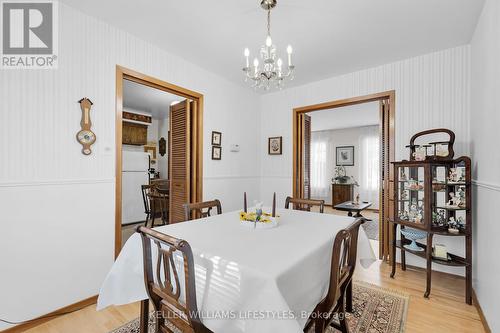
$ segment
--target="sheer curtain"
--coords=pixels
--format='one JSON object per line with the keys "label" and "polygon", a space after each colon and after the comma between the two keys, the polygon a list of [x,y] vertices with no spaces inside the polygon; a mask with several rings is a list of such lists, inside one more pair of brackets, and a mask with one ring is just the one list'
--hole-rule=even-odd
{"label": "sheer curtain", "polygon": [[331,185],[331,179],[333,175],[334,162],[333,157],[333,150],[331,140],[331,134],[327,131],[317,131],[311,133],[311,197],[318,199],[328,199]]}
{"label": "sheer curtain", "polygon": [[379,209],[379,191],[380,167],[379,163],[380,153],[380,148],[378,126],[366,127],[366,131],[363,131],[359,138],[359,154],[360,162],[359,166],[360,168],[359,173],[360,177],[359,182],[359,189],[360,200],[367,201],[371,201],[373,204],[371,208]]}

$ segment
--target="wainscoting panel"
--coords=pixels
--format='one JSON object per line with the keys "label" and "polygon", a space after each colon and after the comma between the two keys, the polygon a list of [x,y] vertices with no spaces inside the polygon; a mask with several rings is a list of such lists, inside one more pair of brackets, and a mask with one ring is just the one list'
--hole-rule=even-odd
{"label": "wainscoting panel", "polygon": [[[114,210],[108,206],[108,200],[114,200],[114,183],[109,181],[98,183],[59,183],[29,186],[0,186],[1,217],[0,250],[1,275],[0,292],[1,297],[0,310],[3,319],[18,321],[34,318],[97,294],[101,284],[114,260],[113,254]],[[8,327],[4,323],[1,328]]]}

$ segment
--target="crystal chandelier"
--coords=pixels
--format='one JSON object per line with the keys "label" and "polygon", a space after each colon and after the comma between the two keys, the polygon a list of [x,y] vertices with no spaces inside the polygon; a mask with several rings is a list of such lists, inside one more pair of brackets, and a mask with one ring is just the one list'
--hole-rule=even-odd
{"label": "crystal chandelier", "polygon": [[250,53],[249,49],[245,48],[244,53],[246,60],[246,65],[243,69],[246,83],[249,79],[255,89],[262,87],[266,90],[270,90],[271,84],[280,89],[283,87],[283,83],[286,78],[293,80],[293,75],[295,67],[292,63],[292,48],[289,44],[286,50],[288,57],[288,64],[287,69],[283,68],[283,62],[281,58],[276,59],[276,47],[273,43],[270,32],[270,15],[271,11],[277,4],[277,0],[261,0],[261,7],[267,11],[267,37],[264,45],[260,49],[260,57],[262,66],[259,66],[259,60],[256,56],[253,61],[253,67],[250,67],[249,59]]}

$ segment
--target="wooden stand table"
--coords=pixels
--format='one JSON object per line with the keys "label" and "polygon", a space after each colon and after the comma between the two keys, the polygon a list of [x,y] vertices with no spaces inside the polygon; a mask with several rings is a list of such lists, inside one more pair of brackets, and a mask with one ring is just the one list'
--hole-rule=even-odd
{"label": "wooden stand table", "polygon": [[372,203],[370,202],[362,202],[358,204],[355,203],[351,201],[347,201],[340,204],[335,205],[334,207],[335,209],[348,212],[348,216],[353,216],[353,212],[357,213],[353,217],[362,217],[362,216],[360,212],[366,209],[372,205]]}

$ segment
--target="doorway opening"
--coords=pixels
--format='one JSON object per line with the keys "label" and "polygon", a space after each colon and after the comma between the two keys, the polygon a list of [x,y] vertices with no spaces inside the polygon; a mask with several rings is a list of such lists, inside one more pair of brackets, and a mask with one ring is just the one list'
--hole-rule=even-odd
{"label": "doorway opening", "polygon": [[392,213],[393,198],[391,194],[393,187],[393,177],[390,162],[394,160],[394,115],[395,91],[381,93],[296,108],[293,111],[293,197],[325,200],[325,212],[343,215],[361,215],[371,220],[363,225],[380,259],[388,260],[391,237],[389,225]]}
{"label": "doorway opening", "polygon": [[183,204],[202,201],[202,136],[203,95],[198,93],[157,79],[117,65],[116,76],[116,192],[115,215],[115,256],[119,255],[122,245],[133,232],[138,224],[154,225],[180,222],[184,220]]}

